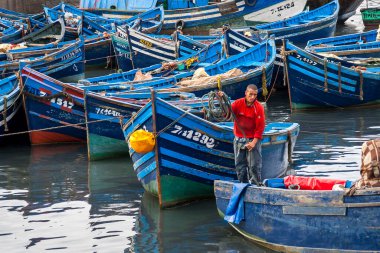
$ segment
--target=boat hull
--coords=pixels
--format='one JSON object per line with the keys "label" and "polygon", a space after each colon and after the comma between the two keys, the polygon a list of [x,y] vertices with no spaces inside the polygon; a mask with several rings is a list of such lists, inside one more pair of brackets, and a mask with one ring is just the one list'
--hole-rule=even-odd
{"label": "boat hull", "polygon": [[339,67],[339,65],[317,57],[295,46],[286,41],[286,51],[291,52],[286,58],[286,75],[289,79],[289,87],[292,109],[302,109],[316,107],[331,107],[340,108],[350,106],[354,106],[376,104],[380,103],[380,77],[378,74],[344,67]]}
{"label": "boat hull", "polygon": [[[136,153],[130,145],[130,153],[137,178],[142,184],[145,190],[159,197],[160,207],[168,207],[200,198],[212,197],[212,189],[213,181],[218,179],[227,180],[236,180],[236,173],[234,169],[233,138],[232,128],[220,127],[186,112],[157,98],[153,103],[149,103],[140,111],[133,121],[122,127],[127,141],[131,133],[142,128],[150,132],[158,133],[154,150],[144,154]],[[262,142],[263,163],[262,178],[268,178],[280,176],[285,174],[294,145],[299,131],[298,124],[288,123],[289,130],[272,136],[266,135]]]}
{"label": "boat hull", "polygon": [[[345,196],[344,191],[291,190],[249,186],[244,193],[244,219],[239,224],[229,223],[233,228],[247,238],[266,247],[283,252],[378,252],[380,236],[377,227],[379,226],[377,214],[380,207],[380,189],[376,188],[357,191],[353,197]],[[232,194],[233,182],[216,181],[214,187],[216,202],[219,214],[224,217]],[[370,242],[367,238],[373,238]]]}

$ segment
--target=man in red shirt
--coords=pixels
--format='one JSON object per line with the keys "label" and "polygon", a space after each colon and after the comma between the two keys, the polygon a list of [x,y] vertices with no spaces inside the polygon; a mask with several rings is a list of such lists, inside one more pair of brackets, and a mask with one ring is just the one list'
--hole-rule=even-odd
{"label": "man in red shirt", "polygon": [[256,85],[251,84],[247,86],[245,93],[245,97],[235,100],[232,104],[232,110],[235,116],[234,125],[234,144],[235,164],[238,180],[245,183],[248,182],[258,184],[260,184],[262,180],[261,175],[262,162],[261,147],[261,141],[265,126],[265,115],[263,106],[257,101],[258,89]]}

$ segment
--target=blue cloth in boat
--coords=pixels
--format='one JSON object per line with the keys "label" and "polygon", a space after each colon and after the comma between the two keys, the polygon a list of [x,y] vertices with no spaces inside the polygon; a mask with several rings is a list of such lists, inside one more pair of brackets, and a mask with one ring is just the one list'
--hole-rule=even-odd
{"label": "blue cloth in boat", "polygon": [[226,212],[224,219],[225,220],[229,222],[239,224],[242,219],[243,221],[244,217],[244,194],[246,189],[249,184],[245,183],[234,183],[231,197],[227,207]]}
{"label": "blue cloth in boat", "polygon": [[268,179],[265,179],[263,182],[264,185],[268,187],[275,188],[281,188],[285,189],[286,188],[284,183],[284,179],[282,178],[272,178]]}

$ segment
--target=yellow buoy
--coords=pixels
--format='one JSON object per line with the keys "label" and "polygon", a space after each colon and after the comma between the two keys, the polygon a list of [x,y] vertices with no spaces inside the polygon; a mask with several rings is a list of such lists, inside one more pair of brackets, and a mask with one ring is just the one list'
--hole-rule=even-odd
{"label": "yellow buoy", "polygon": [[145,153],[149,152],[153,150],[155,145],[155,138],[154,134],[143,129],[141,129],[134,131],[131,135],[129,141],[132,148],[134,150],[138,153]]}

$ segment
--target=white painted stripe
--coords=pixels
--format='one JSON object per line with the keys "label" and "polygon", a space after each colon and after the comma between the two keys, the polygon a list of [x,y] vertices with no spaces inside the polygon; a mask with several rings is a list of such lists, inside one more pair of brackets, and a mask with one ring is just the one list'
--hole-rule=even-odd
{"label": "white painted stripe", "polygon": [[254,46],[254,45],[250,43],[247,41],[245,41],[235,36],[236,35],[229,34],[229,37],[241,43],[242,44],[243,44],[250,48]]}
{"label": "white painted stripe", "polygon": [[130,30],[130,36],[137,37],[135,38],[142,39],[156,45],[160,45],[160,47],[170,50],[174,51],[175,50],[175,46],[173,42],[171,43],[167,43],[163,41],[157,40],[154,39],[143,34],[134,32],[133,30]]}
{"label": "white painted stripe", "polygon": [[191,21],[204,20],[212,18],[220,17],[223,16],[219,13],[216,13],[218,14],[204,16],[188,18],[179,17],[174,19],[175,20],[170,19],[170,20],[165,18],[165,22],[163,23],[175,23],[180,19],[184,21],[185,21],[185,28],[186,26],[186,21]]}
{"label": "white painted stripe", "polygon": [[246,51],[246,49],[241,48],[233,44],[230,44],[230,47],[240,52]]}
{"label": "white painted stripe", "polygon": [[163,57],[169,57],[176,58],[176,57],[175,53],[172,53],[161,50],[157,48],[152,48],[144,47],[142,48],[137,45],[132,44],[132,49],[138,53],[141,52],[143,53],[148,52],[155,53],[153,52],[163,55]]}
{"label": "white painted stripe", "polygon": [[[151,56],[151,57],[163,60],[164,61],[168,61],[173,60],[173,58],[169,59],[171,58],[165,58],[151,53],[146,51],[140,52],[142,51],[139,51],[140,53]],[[134,51],[135,50],[138,49],[133,47]]]}

